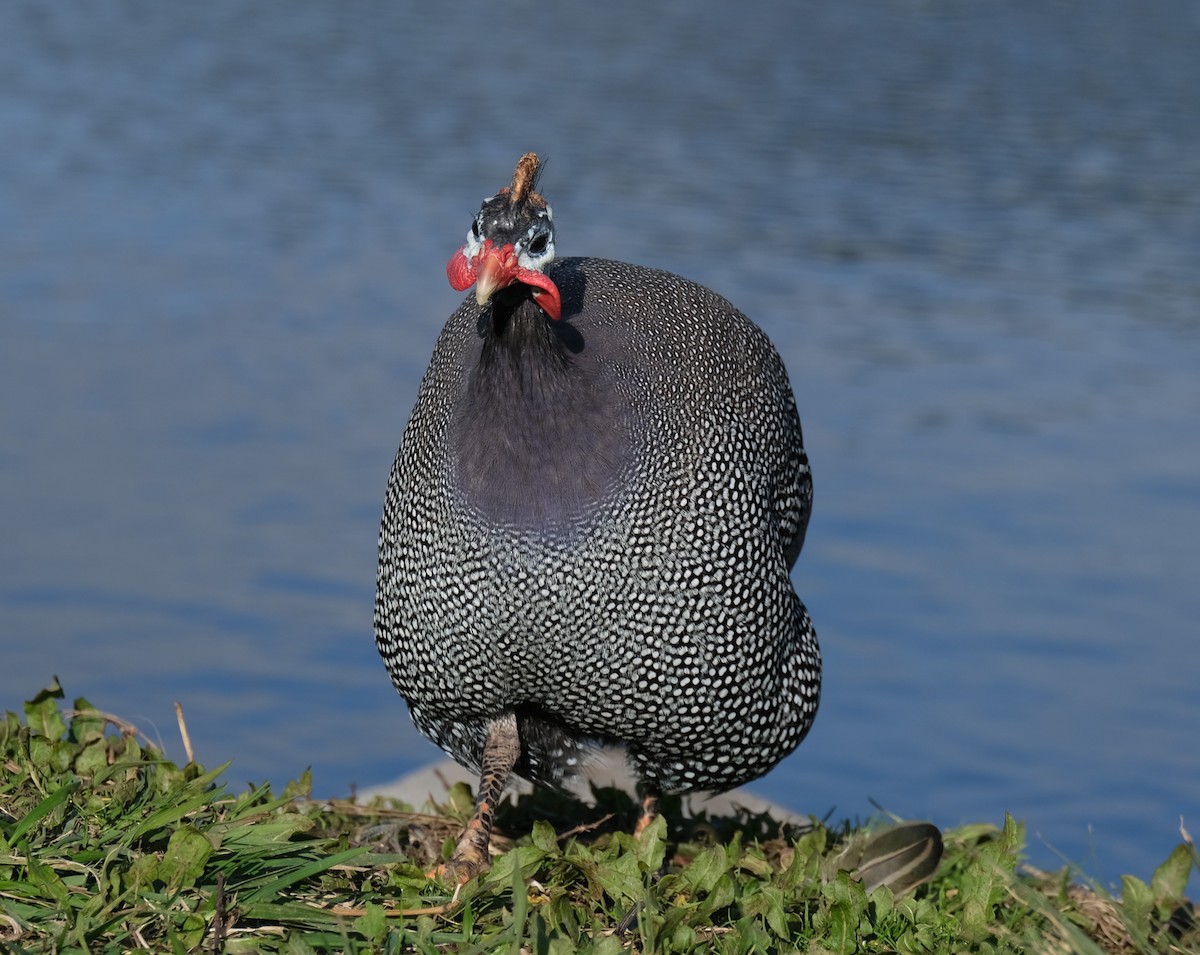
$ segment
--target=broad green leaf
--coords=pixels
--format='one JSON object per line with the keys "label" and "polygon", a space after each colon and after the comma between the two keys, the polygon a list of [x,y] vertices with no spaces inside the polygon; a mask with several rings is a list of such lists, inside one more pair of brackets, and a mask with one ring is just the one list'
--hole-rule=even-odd
{"label": "broad green leaf", "polygon": [[886,886],[880,886],[869,894],[869,903],[873,911],[873,918],[876,924],[887,918],[892,912],[895,906],[895,900],[893,892]]}
{"label": "broad green leaf", "polygon": [[161,878],[159,874],[161,858],[158,854],[148,852],[137,856],[133,861],[126,875],[126,882],[135,889],[140,889],[152,885]]}
{"label": "broad green leaf", "polygon": [[502,892],[513,884],[514,867],[518,867],[522,878],[531,878],[545,857],[545,853],[535,846],[520,846],[503,854],[494,861],[491,869],[484,873],[482,881],[488,886]]}
{"label": "broad green leaf", "polygon": [[696,949],[697,945],[698,937],[695,930],[687,924],[680,924],[673,931],[671,935],[671,943],[673,948],[677,951],[691,951]]}
{"label": "broad green leaf", "polygon": [[66,725],[59,709],[59,703],[65,696],[56,676],[52,684],[45,688],[24,704],[24,710],[28,726],[35,733],[57,740],[63,736],[66,730]]}
{"label": "broad green leaf", "polygon": [[108,748],[107,743],[102,736],[94,738],[80,748],[74,762],[73,767],[76,773],[86,777],[91,777],[106,768],[108,764]]}
{"label": "broad green leaf", "polygon": [[661,868],[665,856],[666,824],[666,818],[659,814],[653,821],[637,838],[636,850],[639,862],[647,872],[656,872]]}
{"label": "broad green leaf", "polygon": [[1139,879],[1131,875],[1123,875],[1122,880],[1122,902],[1125,913],[1137,930],[1143,934],[1148,934],[1151,927],[1151,917],[1154,907],[1154,897],[1150,887]]}
{"label": "broad green leaf", "polygon": [[310,768],[306,768],[299,778],[289,781],[285,787],[282,795],[285,800],[308,798],[311,794],[312,786],[312,773]]}
{"label": "broad green leaf", "polygon": [[533,823],[531,838],[533,845],[547,854],[555,854],[558,850],[558,844],[557,835],[553,827],[547,821],[539,820]]}
{"label": "broad green leaf", "polygon": [[802,885],[814,883],[819,879],[825,840],[816,841],[807,836],[793,843],[792,857],[783,870],[776,875],[776,882],[786,891],[793,891]]}
{"label": "broad green leaf", "polygon": [[1020,851],[1025,846],[1025,827],[1023,823],[1018,823],[1010,814],[1006,813],[1004,825],[999,838],[998,843],[1004,854],[1008,870],[1014,871]]}
{"label": "broad green leaf", "polygon": [[722,876],[728,871],[729,865],[726,849],[718,844],[703,850],[680,874],[681,882],[699,892],[710,892]]}
{"label": "broad green leaf", "polygon": [[701,913],[708,916],[733,904],[737,895],[736,885],[731,875],[727,872],[719,877],[714,885],[701,902],[698,908]]}
{"label": "broad green leaf", "polygon": [[738,868],[758,878],[770,878],[775,872],[775,868],[766,859],[759,855],[746,852],[737,861]]}
{"label": "broad green leaf", "polygon": [[608,935],[595,940],[594,943],[587,947],[588,955],[625,955],[626,950],[619,939],[612,935]]}
{"label": "broad green leaf", "polygon": [[378,943],[386,936],[388,929],[387,917],[382,906],[369,902],[364,907],[365,913],[355,920],[355,928],[367,938],[373,942]]}
{"label": "broad green leaf", "polygon": [[789,935],[789,930],[784,905],[784,894],[778,887],[768,883],[759,885],[755,891],[747,893],[740,902],[741,909],[745,915],[762,917],[772,931],[780,938],[787,939]]}
{"label": "broad green leaf", "polygon": [[1193,856],[1187,845],[1180,843],[1157,869],[1152,876],[1151,888],[1156,901],[1161,904],[1174,904],[1183,896],[1186,890],[1193,863]]}
{"label": "broad green leaf", "polygon": [[609,897],[615,900],[633,900],[641,897],[644,889],[643,876],[636,857],[633,853],[625,853],[615,859],[600,863],[597,868],[596,879]]}
{"label": "broad green leaf", "polygon": [[80,697],[74,701],[75,714],[70,719],[70,735],[72,740],[78,743],[87,743],[104,737],[105,719],[93,705],[84,698]]}
{"label": "broad green leaf", "polygon": [[31,732],[29,739],[29,759],[35,769],[43,776],[51,775],[56,776],[61,775],[69,769],[74,751],[72,747],[56,738]]}
{"label": "broad green leaf", "polygon": [[160,867],[160,878],[166,880],[171,891],[176,891],[194,886],[203,873],[207,862],[214,850],[211,841],[192,825],[178,828],[170,837],[164,857]]}
{"label": "broad green leaf", "polygon": [[826,922],[826,937],[824,941],[830,950],[841,955],[848,955],[857,949],[857,931],[858,919],[849,902],[836,902],[831,905]]}
{"label": "broad green leaf", "polygon": [[758,953],[771,951],[776,941],[764,931],[753,917],[743,917],[737,921],[736,926],[737,951]]}

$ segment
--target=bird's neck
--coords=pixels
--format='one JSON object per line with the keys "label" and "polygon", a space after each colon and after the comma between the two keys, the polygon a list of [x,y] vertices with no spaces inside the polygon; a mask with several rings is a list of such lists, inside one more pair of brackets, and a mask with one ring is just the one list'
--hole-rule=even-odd
{"label": "bird's neck", "polygon": [[569,352],[546,316],[530,298],[523,298],[514,302],[502,294],[494,298],[489,322],[485,312],[482,346],[478,365],[472,377],[473,387],[492,390],[495,397],[507,396],[510,403],[516,394],[534,402],[540,399],[550,406],[573,388],[572,361]]}
{"label": "bird's neck", "polygon": [[457,465],[460,490],[467,504],[489,521],[526,530],[552,531],[584,520],[613,495],[628,456],[628,425],[616,395],[610,390],[583,342],[574,353],[564,341],[564,333],[527,297],[513,305],[507,296],[495,297],[490,317],[484,312],[481,347],[476,365],[470,370],[457,427]]}

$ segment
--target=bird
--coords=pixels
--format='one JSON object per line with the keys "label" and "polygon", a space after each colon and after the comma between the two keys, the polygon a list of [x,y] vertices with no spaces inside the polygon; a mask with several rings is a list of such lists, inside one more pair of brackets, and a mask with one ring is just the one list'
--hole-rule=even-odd
{"label": "bird", "polygon": [[762,330],[718,293],[670,272],[601,258],[556,256],[553,209],[537,190],[543,164],[535,152],[520,156],[509,184],[483,202],[446,271],[453,289],[469,293],[441,330],[389,477],[380,530],[374,624],[377,649],[418,730],[480,778],[475,810],[450,859],[430,874],[462,885],[486,868],[495,807],[512,775],[560,789],[581,773],[599,747],[622,746],[640,797],[639,835],[655,817],[662,794],[728,790],[765,774],[805,739],[821,698],[821,657],[815,630],[789,576],[804,542],[812,504],[812,477],[790,380],[778,352]]}

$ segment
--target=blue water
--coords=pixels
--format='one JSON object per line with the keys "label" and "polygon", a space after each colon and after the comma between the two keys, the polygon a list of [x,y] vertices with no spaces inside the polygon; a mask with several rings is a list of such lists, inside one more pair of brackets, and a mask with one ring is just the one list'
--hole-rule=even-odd
{"label": "blue water", "polygon": [[723,292],[771,333],[791,371],[814,467],[817,508],[795,579],[821,634],[827,669],[822,709],[810,739],[756,789],[801,811],[864,817],[875,800],[898,813],[942,823],[1024,818],[1034,863],[1073,861],[1108,884],[1127,871],[1146,878],[1200,814],[1200,11],[1189,1],[968,4],[903,1],[791,6],[768,2],[571,5],[459,2],[436,14],[426,5],[253,6],[218,0],[204,4],[8,4],[0,12],[0,625],[0,707],[13,709],[57,673],[68,691],[131,719],[182,757],[171,702],[182,702],[200,761],[234,760],[230,781],[286,780],[311,764],[318,795],[384,782],[438,755],[414,731],[375,654],[370,624],[377,523],[388,470],[437,331],[458,300],[442,270],[476,210],[528,148],[550,155],[542,187],[554,205],[561,253],[603,255],[676,270]]}

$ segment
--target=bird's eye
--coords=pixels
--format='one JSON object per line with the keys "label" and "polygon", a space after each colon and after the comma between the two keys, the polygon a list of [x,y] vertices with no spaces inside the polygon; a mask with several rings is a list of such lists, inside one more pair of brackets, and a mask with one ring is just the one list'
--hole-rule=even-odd
{"label": "bird's eye", "polygon": [[472,223],[471,232],[472,230],[472,235],[476,238],[480,238],[480,227],[479,220],[475,219]]}
{"label": "bird's eye", "polygon": [[548,234],[544,233],[534,238],[529,247],[529,252],[535,255],[539,255],[545,251],[548,243]]}

